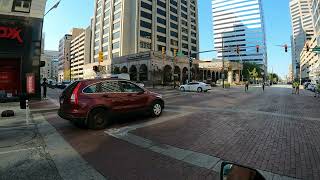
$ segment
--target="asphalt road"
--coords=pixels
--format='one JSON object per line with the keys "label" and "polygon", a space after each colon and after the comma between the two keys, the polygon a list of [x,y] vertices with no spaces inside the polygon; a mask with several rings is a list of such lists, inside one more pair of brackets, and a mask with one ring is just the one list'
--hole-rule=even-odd
{"label": "asphalt road", "polygon": [[[320,179],[320,125],[319,98],[314,98],[312,93],[305,91],[301,91],[300,95],[294,95],[289,87],[285,86],[267,87],[264,93],[260,87],[249,88],[249,92],[245,93],[243,88],[235,88],[227,89],[215,88],[208,93],[182,92],[175,90],[154,89],[153,91],[163,94],[166,102],[166,108],[161,118],[154,119],[146,117],[126,117],[120,119],[112,126],[100,131],[94,131],[78,128],[57,116],[55,112],[48,112],[43,115],[74,149],[79,152],[84,159],[103,175],[111,179],[218,179],[219,162],[226,160],[234,162],[261,170],[270,179],[282,178],[313,179]],[[48,103],[52,104],[58,98],[59,90],[48,90]]]}

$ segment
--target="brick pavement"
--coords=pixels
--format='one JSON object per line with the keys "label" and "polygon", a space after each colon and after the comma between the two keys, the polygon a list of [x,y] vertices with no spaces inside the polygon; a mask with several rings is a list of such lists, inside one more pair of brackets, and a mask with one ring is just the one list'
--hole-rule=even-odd
{"label": "brick pavement", "polygon": [[[187,117],[179,118],[168,123],[164,123],[136,130],[133,133],[156,142],[207,154],[231,161],[279,174],[304,179],[320,179],[320,121],[316,120],[310,120],[302,117],[312,117],[319,118],[319,99],[315,99],[308,94],[294,96],[290,94],[290,89],[272,89],[262,95],[258,92],[251,93],[235,100],[230,107],[242,109],[249,109],[264,111],[264,114],[227,112],[213,110],[213,112],[205,111],[195,112]],[[209,107],[217,105],[213,98],[206,101]],[[280,116],[267,112],[279,113],[279,115],[286,114],[296,117],[292,118],[286,116]],[[297,104],[303,109],[297,109],[295,104]],[[234,94],[223,97],[232,97]],[[193,106],[198,105],[196,101]]]}

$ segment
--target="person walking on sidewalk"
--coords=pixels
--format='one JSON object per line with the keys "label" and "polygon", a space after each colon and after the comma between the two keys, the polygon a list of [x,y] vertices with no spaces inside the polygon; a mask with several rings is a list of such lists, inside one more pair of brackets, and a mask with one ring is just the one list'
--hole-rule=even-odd
{"label": "person walking on sidewalk", "polygon": [[245,86],[245,92],[247,92],[249,87],[249,81],[246,81]]}
{"label": "person walking on sidewalk", "polygon": [[43,78],[43,83],[41,84],[43,88],[43,99],[47,99],[46,94],[47,96],[47,88],[48,84],[47,83],[47,79],[45,78]]}
{"label": "person walking on sidewalk", "polygon": [[262,86],[263,92],[265,89],[265,81],[264,83],[263,81]]}

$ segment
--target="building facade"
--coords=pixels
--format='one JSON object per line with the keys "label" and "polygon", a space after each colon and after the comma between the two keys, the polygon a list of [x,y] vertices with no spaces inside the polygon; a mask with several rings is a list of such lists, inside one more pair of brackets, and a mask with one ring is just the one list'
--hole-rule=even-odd
{"label": "building facade", "polygon": [[[320,66],[319,56],[318,53],[313,52],[310,50],[311,51],[303,51],[301,52],[300,63],[300,75],[301,82],[303,82],[307,80],[315,81],[318,80],[320,74],[318,74],[317,70]],[[312,39],[307,41],[306,44],[307,46],[307,43],[311,50],[312,49],[316,47],[317,45],[317,39],[315,35]]]}
{"label": "building facade", "polygon": [[312,15],[311,10],[311,0],[290,0],[289,6],[290,6],[291,21],[292,29],[292,38],[291,42],[292,56],[292,63],[294,76],[295,78],[299,78],[300,70],[300,57],[301,53],[304,49],[305,45],[308,40],[311,40],[314,35],[314,27]]}
{"label": "building facade", "polygon": [[0,0],[0,94],[8,97],[21,95],[26,93],[33,98],[41,98],[40,75],[40,67],[42,27],[45,8],[46,0]]}
{"label": "building facade", "polygon": [[[218,59],[222,59],[233,61],[253,62],[259,64],[266,72],[267,66],[267,52],[264,21],[263,10],[261,0],[233,0],[229,1],[221,0],[212,0],[213,29],[214,33],[214,48],[218,51],[217,55]],[[256,46],[259,46],[259,52],[257,52]],[[237,53],[237,48],[239,49],[239,53]]]}
{"label": "building facade", "polygon": [[[198,16],[197,0],[159,0],[155,1],[145,0],[95,0],[95,13],[92,22],[92,63],[97,62],[99,50],[103,52],[105,61],[106,71],[110,73],[111,69],[112,59],[126,55],[149,51],[158,51],[160,52],[164,50],[167,55],[173,55],[174,51],[180,51],[187,55],[189,51],[194,52],[199,51]],[[198,55],[194,55],[196,58]]]}
{"label": "building facade", "polygon": [[46,62],[45,63],[45,66],[40,68],[40,71],[41,79],[45,78],[54,80],[56,81],[58,75],[57,74],[58,68],[56,64],[53,62],[57,62],[58,61],[59,53],[58,51],[44,50],[44,52],[41,57],[42,61]]}
{"label": "building facade", "polygon": [[91,26],[88,27],[82,31],[82,33],[75,37],[71,42],[70,54],[71,62],[71,80],[79,80],[83,79],[84,69],[84,64],[90,63],[91,53]]}
{"label": "building facade", "polygon": [[59,55],[58,74],[58,82],[67,81],[69,81],[71,78],[71,68],[70,53],[71,41],[76,37],[80,35],[83,31],[83,29],[79,28],[73,28],[70,32],[69,34],[66,34],[60,39],[59,44]]}

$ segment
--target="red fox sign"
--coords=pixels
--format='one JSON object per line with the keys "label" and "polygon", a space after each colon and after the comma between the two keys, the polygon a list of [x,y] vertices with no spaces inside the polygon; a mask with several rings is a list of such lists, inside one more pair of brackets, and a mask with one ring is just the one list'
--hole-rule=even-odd
{"label": "red fox sign", "polygon": [[21,29],[15,28],[10,27],[0,26],[0,39],[8,39],[17,40],[21,45],[23,42],[23,41],[20,34],[21,33]]}

